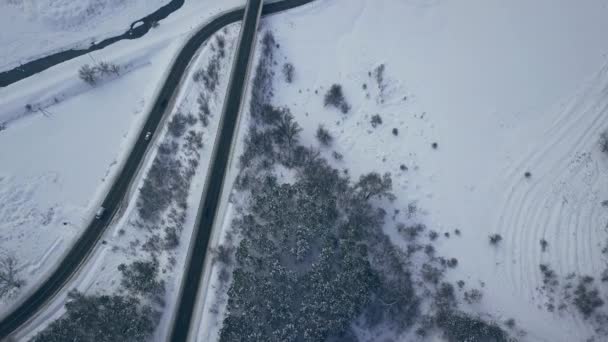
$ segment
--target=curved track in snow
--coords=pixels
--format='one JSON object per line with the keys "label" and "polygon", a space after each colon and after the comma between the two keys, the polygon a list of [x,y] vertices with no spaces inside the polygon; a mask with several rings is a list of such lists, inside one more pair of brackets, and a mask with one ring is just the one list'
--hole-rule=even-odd
{"label": "curved track in snow", "polygon": [[[496,204],[501,208],[496,223],[497,231],[503,238],[497,256],[504,261],[504,277],[515,293],[526,298],[534,298],[538,288],[542,285],[542,275],[539,269],[541,263],[549,264],[560,277],[572,273],[597,275],[606,265],[600,254],[606,234],[605,227],[608,218],[608,211],[602,207],[601,201],[608,199],[608,157],[600,153],[598,143],[601,132],[608,129],[608,66],[603,66],[560,111],[555,120],[549,124],[535,144],[529,146],[529,152],[521,156],[515,164],[505,172],[506,191],[502,201]],[[549,244],[543,253],[540,242],[544,238]],[[527,171],[531,172],[531,178],[523,177]]]}

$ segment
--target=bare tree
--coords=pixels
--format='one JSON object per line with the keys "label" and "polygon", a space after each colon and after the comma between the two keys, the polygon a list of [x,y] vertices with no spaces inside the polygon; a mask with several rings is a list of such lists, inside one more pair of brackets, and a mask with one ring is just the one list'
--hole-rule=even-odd
{"label": "bare tree", "polygon": [[98,67],[99,73],[100,71],[102,75],[106,75],[110,74],[110,64],[106,62],[102,61],[100,63],[99,61]]}
{"label": "bare tree", "polygon": [[14,289],[20,288],[24,283],[24,281],[18,278],[17,259],[11,254],[2,254],[0,257],[0,298],[6,295]]}
{"label": "bare tree", "polygon": [[91,67],[90,65],[86,64],[79,69],[79,76],[83,81],[92,86],[96,84],[97,80],[97,71],[95,67]]}
{"label": "bare tree", "polygon": [[119,76],[120,72],[120,66],[112,63],[111,65],[110,63],[109,70],[110,72],[116,74],[114,75]]}

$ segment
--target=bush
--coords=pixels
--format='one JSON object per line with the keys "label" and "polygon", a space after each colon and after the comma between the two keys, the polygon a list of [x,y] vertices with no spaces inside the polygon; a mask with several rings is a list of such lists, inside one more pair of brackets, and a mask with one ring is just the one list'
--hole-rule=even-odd
{"label": "bush", "polygon": [[156,279],[158,275],[159,267],[158,261],[155,259],[148,261],[136,261],[128,266],[124,264],[119,265],[118,269],[122,274],[122,284],[126,289],[138,294],[160,296],[164,291],[164,282]]}
{"label": "bush", "polygon": [[330,146],[333,140],[333,138],[329,132],[323,125],[319,125],[318,130],[317,128],[316,136],[320,143],[324,146]]}
{"label": "bush", "polygon": [[607,153],[608,155],[608,131],[604,132],[600,135],[600,149],[602,153]]}
{"label": "bush", "polygon": [[181,113],[176,113],[168,125],[168,130],[171,135],[175,138],[179,138],[183,136],[189,126],[193,125],[197,120],[191,115],[187,116]]}
{"label": "bush", "polygon": [[379,125],[382,124],[382,119],[380,115],[378,114],[371,116],[371,124],[373,128],[375,128]]}
{"label": "bush", "polygon": [[166,227],[165,230],[164,244],[164,248],[169,250],[174,249],[179,246],[179,237],[177,233],[177,229],[174,227]]}
{"label": "bush", "polygon": [[472,304],[480,302],[483,296],[483,294],[480,290],[476,289],[471,289],[473,290],[466,291],[464,294],[464,299],[467,303]]}
{"label": "bush", "polygon": [[210,62],[207,67],[206,72],[202,76],[203,83],[206,89],[211,92],[214,92],[219,82],[220,61],[218,56],[212,58]]}
{"label": "bush", "polygon": [[342,154],[336,151],[333,151],[332,154],[333,158],[338,161],[344,160],[342,159],[344,158]]}
{"label": "bush", "polygon": [[494,235],[490,235],[489,238],[490,244],[495,245],[496,245],[502,240],[502,236],[499,234],[492,234]]}
{"label": "bush", "polygon": [[593,278],[589,277],[584,277],[580,279],[579,283],[574,292],[574,303],[577,308],[584,316],[586,318],[590,317],[596,309],[604,305],[604,301],[600,298],[598,290],[594,288],[591,288],[593,282]]}
{"label": "bush", "polygon": [[326,106],[332,106],[339,109],[343,114],[347,114],[350,110],[350,106],[347,102],[345,98],[343,93],[342,86],[338,84],[333,84],[325,95],[324,104]]}
{"label": "bush", "polygon": [[541,239],[540,242],[542,252],[545,252],[548,246],[548,242],[544,239]]}
{"label": "bush", "polygon": [[285,63],[282,70],[283,72],[284,77],[287,83],[292,83],[294,78],[294,70],[295,72],[294,66],[290,63]]}

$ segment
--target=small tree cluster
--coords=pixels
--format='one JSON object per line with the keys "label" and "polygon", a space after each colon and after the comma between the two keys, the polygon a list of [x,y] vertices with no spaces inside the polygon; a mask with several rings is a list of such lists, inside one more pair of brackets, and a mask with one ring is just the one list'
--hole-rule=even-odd
{"label": "small tree cluster", "polygon": [[89,85],[94,86],[98,81],[102,77],[106,77],[112,75],[118,76],[120,73],[120,68],[117,64],[105,62],[101,61],[97,65],[91,66],[88,64],[82,65],[78,72],[79,78]]}
{"label": "small tree cluster", "polygon": [[191,113],[187,115],[180,113],[176,113],[171,120],[168,125],[168,130],[173,138],[179,138],[183,136],[186,132],[187,128],[196,124],[197,120]]}
{"label": "small tree cluster", "polygon": [[586,318],[590,317],[594,312],[598,308],[604,305],[604,301],[600,297],[599,292],[596,288],[592,288],[594,279],[591,277],[587,276],[581,278],[574,292],[574,303],[577,308],[583,315]]}
{"label": "small tree cluster", "polygon": [[342,86],[338,84],[333,84],[328,91],[325,96],[324,101],[324,106],[332,106],[339,109],[343,114],[347,114],[351,107],[347,102],[345,98],[343,93]]}
{"label": "small tree cluster", "polygon": [[159,265],[157,259],[146,261],[136,261],[127,266],[124,264],[119,264],[118,269],[122,275],[122,284],[124,288],[138,294],[158,296],[164,292],[164,282],[157,280],[159,269]]}

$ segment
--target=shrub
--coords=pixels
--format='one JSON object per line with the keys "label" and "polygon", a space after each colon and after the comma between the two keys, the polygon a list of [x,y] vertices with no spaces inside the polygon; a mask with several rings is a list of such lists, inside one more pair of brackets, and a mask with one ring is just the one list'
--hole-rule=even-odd
{"label": "shrub", "polygon": [[184,114],[180,113],[176,113],[168,125],[168,130],[171,135],[175,138],[179,138],[179,137],[183,136],[187,129],[188,120],[186,116]]}
{"label": "shrub", "polygon": [[166,227],[165,230],[164,244],[164,248],[169,250],[174,249],[179,246],[179,237],[177,233],[177,229],[174,227]]}
{"label": "shrub", "polygon": [[207,90],[213,92],[216,88],[219,82],[220,61],[218,56],[212,58],[210,62],[207,67],[206,72],[202,76],[203,84]]}
{"label": "shrub", "polygon": [[333,84],[328,91],[325,96],[324,103],[325,106],[332,106],[339,109],[343,114],[347,114],[350,110],[350,106],[347,102],[345,98],[343,93],[342,86],[338,84]]}
{"label": "shrub", "polygon": [[378,114],[371,116],[371,124],[373,128],[375,128],[383,122],[381,116]]}
{"label": "shrub", "polygon": [[4,297],[25,284],[23,280],[18,277],[18,273],[17,260],[12,254],[0,254],[0,298]]}
{"label": "shrub", "polygon": [[458,260],[456,258],[452,258],[447,261],[447,266],[451,268],[455,268],[458,264]]}
{"label": "shrub", "polygon": [[598,290],[594,288],[591,288],[593,282],[593,278],[589,277],[584,277],[580,279],[579,283],[574,292],[574,303],[578,310],[582,313],[585,318],[588,318],[598,308],[604,305],[604,301],[600,298]]}
{"label": "shrub", "polygon": [[333,140],[333,138],[329,132],[323,125],[319,125],[318,130],[317,128],[316,136],[320,143],[324,146],[330,146]]}
{"label": "shrub", "polygon": [[398,136],[399,132],[397,128],[393,128],[392,131],[392,133],[394,136]]}
{"label": "shrub", "polygon": [[214,257],[214,261],[217,261],[225,265],[231,265],[232,263],[232,255],[234,251],[234,248],[228,246],[220,245],[215,249],[213,251]]}
{"label": "shrub", "polygon": [[608,131],[601,133],[600,138],[600,144],[599,142],[601,152],[604,153],[608,153]]}
{"label": "shrub", "polygon": [[480,290],[476,289],[471,289],[473,290],[465,291],[464,295],[464,299],[467,303],[472,304],[480,302],[483,296],[483,294]]}
{"label": "shrub", "polygon": [[221,35],[217,35],[216,38],[216,42],[219,50],[219,54],[220,58],[223,58],[225,55],[225,51],[226,41],[225,37]]}
{"label": "shrub", "polygon": [[97,73],[96,68],[91,67],[89,64],[84,64],[79,70],[79,75],[80,79],[84,81],[86,83],[92,86],[96,84],[97,80]]}
{"label": "shrub", "polygon": [[496,245],[502,240],[502,236],[499,234],[492,234],[494,235],[490,235],[489,238],[490,244],[495,245]]}
{"label": "shrub", "polygon": [[149,261],[136,261],[129,265],[121,264],[118,266],[118,270],[122,273],[122,284],[126,289],[140,294],[149,295],[159,295],[164,293],[164,282],[156,280],[159,269],[158,260],[154,259]]}
{"label": "shrub", "polygon": [[283,65],[283,69],[282,69],[284,77],[287,83],[292,83],[294,78],[294,70],[295,72],[294,66],[290,63],[286,63]]}
{"label": "shrub", "polygon": [[544,253],[545,252],[548,246],[548,242],[544,239],[541,239],[540,241],[541,249]]}

